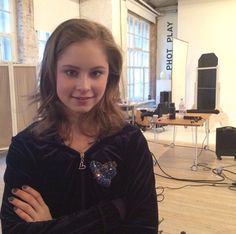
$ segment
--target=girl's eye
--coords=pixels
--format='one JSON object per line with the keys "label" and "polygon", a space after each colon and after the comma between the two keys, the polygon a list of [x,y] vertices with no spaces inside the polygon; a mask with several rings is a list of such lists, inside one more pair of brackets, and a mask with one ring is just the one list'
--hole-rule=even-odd
{"label": "girl's eye", "polygon": [[92,71],[91,73],[91,77],[96,78],[97,78],[101,76],[103,72],[101,71],[97,71],[99,70],[96,71]]}
{"label": "girl's eye", "polygon": [[70,77],[77,77],[79,73],[77,72],[79,71],[73,70],[65,70],[65,74]]}

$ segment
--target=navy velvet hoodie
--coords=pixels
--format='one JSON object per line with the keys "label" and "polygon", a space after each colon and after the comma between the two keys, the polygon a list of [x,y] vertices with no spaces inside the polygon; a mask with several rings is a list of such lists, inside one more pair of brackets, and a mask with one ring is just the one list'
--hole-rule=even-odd
{"label": "navy velvet hoodie", "polygon": [[[12,138],[6,160],[7,166],[4,177],[5,185],[1,210],[2,234],[44,234],[99,233],[157,234],[158,228],[158,215],[152,157],[145,138],[139,129],[131,125],[127,124],[119,133],[99,140],[85,152],[84,163],[86,167],[83,171],[78,169],[81,162],[80,153],[65,145],[59,138],[46,136],[42,139],[35,138],[31,131],[31,126],[27,128]],[[21,187],[27,184],[40,192],[52,215],[54,220],[28,223],[22,220],[14,213],[12,205],[8,201],[8,197],[12,196],[11,189]],[[125,212],[125,217],[120,214]]]}

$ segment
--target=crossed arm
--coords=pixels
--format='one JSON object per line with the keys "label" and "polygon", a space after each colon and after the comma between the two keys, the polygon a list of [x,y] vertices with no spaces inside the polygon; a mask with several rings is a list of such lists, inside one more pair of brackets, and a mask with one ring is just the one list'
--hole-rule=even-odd
{"label": "crossed arm", "polygon": [[[108,233],[113,230],[118,230],[122,222],[119,210],[116,205],[116,201],[107,202],[88,209],[86,211],[73,213],[56,219],[52,218],[49,208],[45,203],[39,193],[29,186],[24,186],[20,189],[14,189],[5,193],[4,196],[2,210],[2,233],[5,234],[45,234],[74,233],[87,233],[98,234],[103,232]],[[8,205],[9,203],[13,205],[13,207]],[[10,197],[8,195],[12,193]]]}
{"label": "crossed arm", "polygon": [[13,209],[14,211],[17,215],[19,217],[23,220],[27,222],[44,221],[52,220],[52,217],[49,209],[47,205],[44,201],[40,193],[38,192],[34,189],[29,186],[24,185],[21,189],[15,188],[13,188],[11,192],[14,196],[9,197],[8,200],[14,207]]}

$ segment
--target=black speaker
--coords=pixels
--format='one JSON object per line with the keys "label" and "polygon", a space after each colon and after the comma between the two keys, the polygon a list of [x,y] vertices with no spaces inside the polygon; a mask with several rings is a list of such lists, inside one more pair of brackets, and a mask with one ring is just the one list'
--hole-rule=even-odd
{"label": "black speaker", "polygon": [[169,112],[169,102],[162,102],[158,104],[161,115],[160,117],[164,114],[168,114]]}
{"label": "black speaker", "polygon": [[227,127],[223,127],[219,128],[216,129],[216,151],[217,159],[222,159],[221,156],[234,156],[234,159],[236,159],[236,128],[228,126]]}
{"label": "black speaker", "polygon": [[197,101],[197,108],[200,109],[215,109],[216,99],[216,68],[214,68],[203,70],[198,70],[198,80]]}
{"label": "black speaker", "polygon": [[169,106],[169,119],[175,119],[176,117],[176,112],[175,103],[170,103]]}
{"label": "black speaker", "polygon": [[197,109],[208,110],[214,110],[216,107],[216,84],[217,70],[218,60],[217,56],[213,53],[210,53],[206,54],[202,54],[198,61],[198,70],[197,91]]}
{"label": "black speaker", "polygon": [[205,54],[202,54],[198,61],[198,67],[214,67],[218,65],[218,57],[213,53],[209,53]]}
{"label": "black speaker", "polygon": [[160,92],[160,103],[166,102],[170,103],[171,101],[171,92],[169,91],[164,91]]}

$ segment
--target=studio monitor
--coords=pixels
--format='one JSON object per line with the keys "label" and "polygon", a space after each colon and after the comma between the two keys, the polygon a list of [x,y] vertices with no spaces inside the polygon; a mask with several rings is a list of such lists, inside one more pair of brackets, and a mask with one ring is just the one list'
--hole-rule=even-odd
{"label": "studio monitor", "polygon": [[228,126],[227,127],[223,127],[219,128],[216,129],[216,152],[217,158],[221,160],[221,156],[234,156],[235,160],[236,158],[236,128]]}

